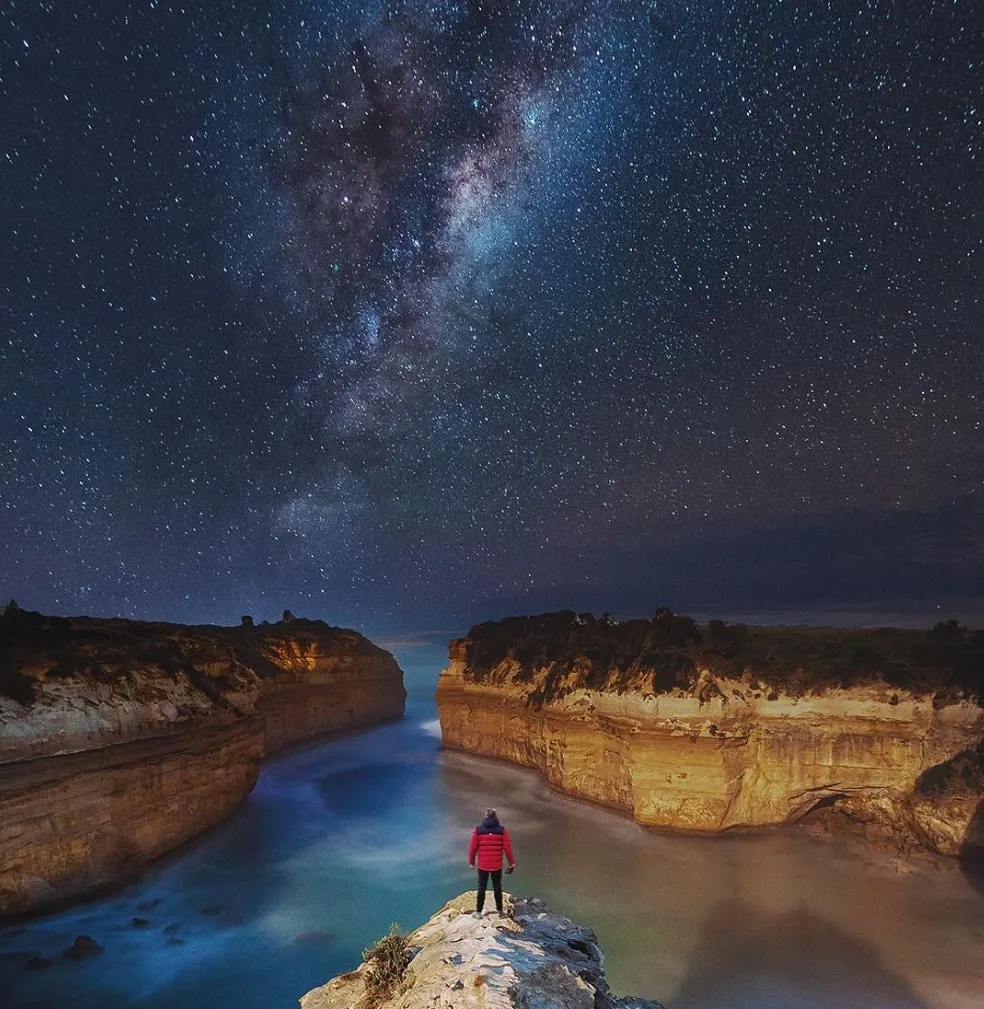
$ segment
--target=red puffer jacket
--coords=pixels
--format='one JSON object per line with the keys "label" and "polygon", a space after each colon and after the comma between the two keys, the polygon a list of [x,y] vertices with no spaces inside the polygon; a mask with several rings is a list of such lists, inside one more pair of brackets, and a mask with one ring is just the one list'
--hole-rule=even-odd
{"label": "red puffer jacket", "polygon": [[503,853],[511,866],[515,862],[508,831],[496,822],[490,823],[488,817],[472,834],[469,849],[469,864],[474,865],[477,857],[477,869],[485,871],[494,871],[502,868],[502,859]]}

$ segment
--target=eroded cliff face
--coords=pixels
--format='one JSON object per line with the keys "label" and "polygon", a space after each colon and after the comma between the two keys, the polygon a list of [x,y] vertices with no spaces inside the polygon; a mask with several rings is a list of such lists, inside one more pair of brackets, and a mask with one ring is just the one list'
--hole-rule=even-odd
{"label": "eroded cliff face", "polygon": [[915,834],[936,850],[947,855],[976,860],[984,859],[984,738],[975,749],[964,750],[919,775],[913,791],[904,804],[903,813]]}
{"label": "eroded cliff face", "polygon": [[574,1009],[663,1009],[658,1002],[630,996],[615,999],[605,977],[603,956],[593,931],[551,911],[537,898],[517,899],[505,894],[507,917],[474,916],[475,891],[457,896],[405,939],[405,970],[388,970],[392,957],[382,964],[370,957],[359,967],[305,994],[300,1000],[301,1009],[352,1009],[359,1006],[375,1009]]}
{"label": "eroded cliff face", "polygon": [[438,704],[444,745],[536,768],[558,789],[623,810],[645,826],[707,832],[795,821],[821,803],[853,803],[860,816],[891,823],[950,855],[977,829],[972,825],[983,793],[950,788],[946,797],[919,795],[915,784],[927,770],[976,745],[984,733],[984,717],[975,697],[965,690],[907,689],[869,672],[846,687],[826,682],[811,690],[801,670],[793,690],[771,673],[765,680],[750,669],[724,676],[697,661],[673,682],[646,666],[589,671],[576,657],[564,665],[552,660],[548,642],[526,665],[514,655],[485,655],[479,668],[468,665],[476,642],[468,638],[452,643],[449,664],[438,682]]}
{"label": "eroded cliff face", "polygon": [[[324,733],[403,716],[405,696],[401,673],[392,656],[355,632],[336,630],[331,642],[296,632],[288,637],[267,639],[263,657],[277,669],[276,675],[261,680],[256,710],[264,721],[266,753],[270,753],[286,745]],[[298,621],[289,626],[296,629]]]}
{"label": "eroded cliff face", "polygon": [[144,864],[222,820],[255,785],[262,757],[281,747],[312,736],[401,717],[405,698],[401,671],[391,656],[356,633],[305,620],[254,627],[196,627],[112,620],[48,618],[21,612],[0,618],[0,914],[36,909],[129,877]]}

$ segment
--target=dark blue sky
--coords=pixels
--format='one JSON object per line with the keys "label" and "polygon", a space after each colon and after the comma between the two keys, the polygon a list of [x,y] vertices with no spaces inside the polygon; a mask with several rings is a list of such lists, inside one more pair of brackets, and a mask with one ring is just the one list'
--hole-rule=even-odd
{"label": "dark blue sky", "polygon": [[271,619],[284,608],[377,633],[461,626],[502,613],[568,607],[641,614],[661,604],[702,614],[954,614],[984,622],[984,229],[984,37],[974,2],[560,2],[168,4],[161,3],[9,3],[0,16],[0,576],[0,592],[45,611],[233,622],[244,612]]}

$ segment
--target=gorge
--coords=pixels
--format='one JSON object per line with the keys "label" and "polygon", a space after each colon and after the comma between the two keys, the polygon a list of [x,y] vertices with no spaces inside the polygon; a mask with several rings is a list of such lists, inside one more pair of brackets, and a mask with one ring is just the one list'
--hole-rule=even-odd
{"label": "gorge", "polygon": [[[357,966],[362,952],[397,922],[412,929],[475,881],[465,862],[468,839],[484,805],[494,804],[510,830],[519,866],[509,880],[513,892],[539,896],[551,910],[593,929],[604,952],[606,980],[617,995],[633,993],[677,1009],[750,1009],[787,1004],[822,1009],[875,1005],[904,1009],[977,1009],[984,979],[980,953],[984,927],[984,880],[956,859],[900,859],[849,836],[782,830],[703,836],[645,829],[617,811],[566,796],[528,768],[441,748],[433,688],[447,656],[446,644],[420,645],[391,642],[409,691],[406,718],[290,748],[264,760],[256,786],[232,814],[174,854],[151,863],[132,883],[53,912],[0,921],[0,999],[8,1009],[59,1009],[68,998],[77,1009],[265,1009],[296,1006],[300,995]],[[79,935],[91,937],[103,951],[81,960],[68,955]]]}
{"label": "gorge", "polygon": [[110,619],[48,617],[10,607],[0,617],[0,915],[36,910],[132,877],[142,866],[221,821],[254,787],[262,758],[297,741],[402,717],[405,699],[401,670],[391,655],[355,632],[285,615],[284,622],[254,626],[247,618],[240,627],[188,626]]}
{"label": "gorge", "polygon": [[626,812],[643,826],[707,833],[796,822],[813,811],[831,810],[875,838],[906,848],[916,844],[950,856],[976,857],[984,852],[981,800],[984,795],[984,634],[944,623],[929,631],[733,627],[716,620],[702,629],[689,619],[658,609],[652,619],[625,622],[566,612],[480,624],[450,646],[449,664],[439,678],[437,697],[444,746],[537,769],[558,790]]}

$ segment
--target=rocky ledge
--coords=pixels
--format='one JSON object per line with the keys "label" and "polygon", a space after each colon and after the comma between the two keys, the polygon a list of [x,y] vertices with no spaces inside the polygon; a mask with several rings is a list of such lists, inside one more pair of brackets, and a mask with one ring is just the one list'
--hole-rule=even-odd
{"label": "rocky ledge", "polygon": [[366,952],[364,963],[357,969],[336,978],[301,997],[301,1009],[478,1009],[663,1009],[658,1002],[633,997],[613,998],[605,978],[603,956],[593,931],[553,913],[536,898],[517,899],[504,894],[507,916],[474,917],[475,891],[457,896],[409,936],[391,936]]}
{"label": "rocky ledge", "polygon": [[794,822],[817,810],[833,810],[874,837],[885,837],[904,846],[917,842],[947,855],[980,856],[984,845],[984,634],[947,623],[927,631],[735,627],[716,620],[705,627],[662,609],[650,619],[625,622],[566,612],[477,625],[467,637],[450,643],[450,660],[438,683],[438,703],[444,746],[535,767],[559,790],[623,810],[646,826],[708,833]]}
{"label": "rocky ledge", "polygon": [[149,860],[167,852],[223,819],[253,789],[262,757],[286,745],[315,736],[402,717],[405,698],[401,671],[392,656],[355,632],[285,615],[284,622],[254,626],[246,619],[241,627],[186,626],[110,619],[48,617],[11,607],[0,614],[0,915],[35,910],[130,877]]}

